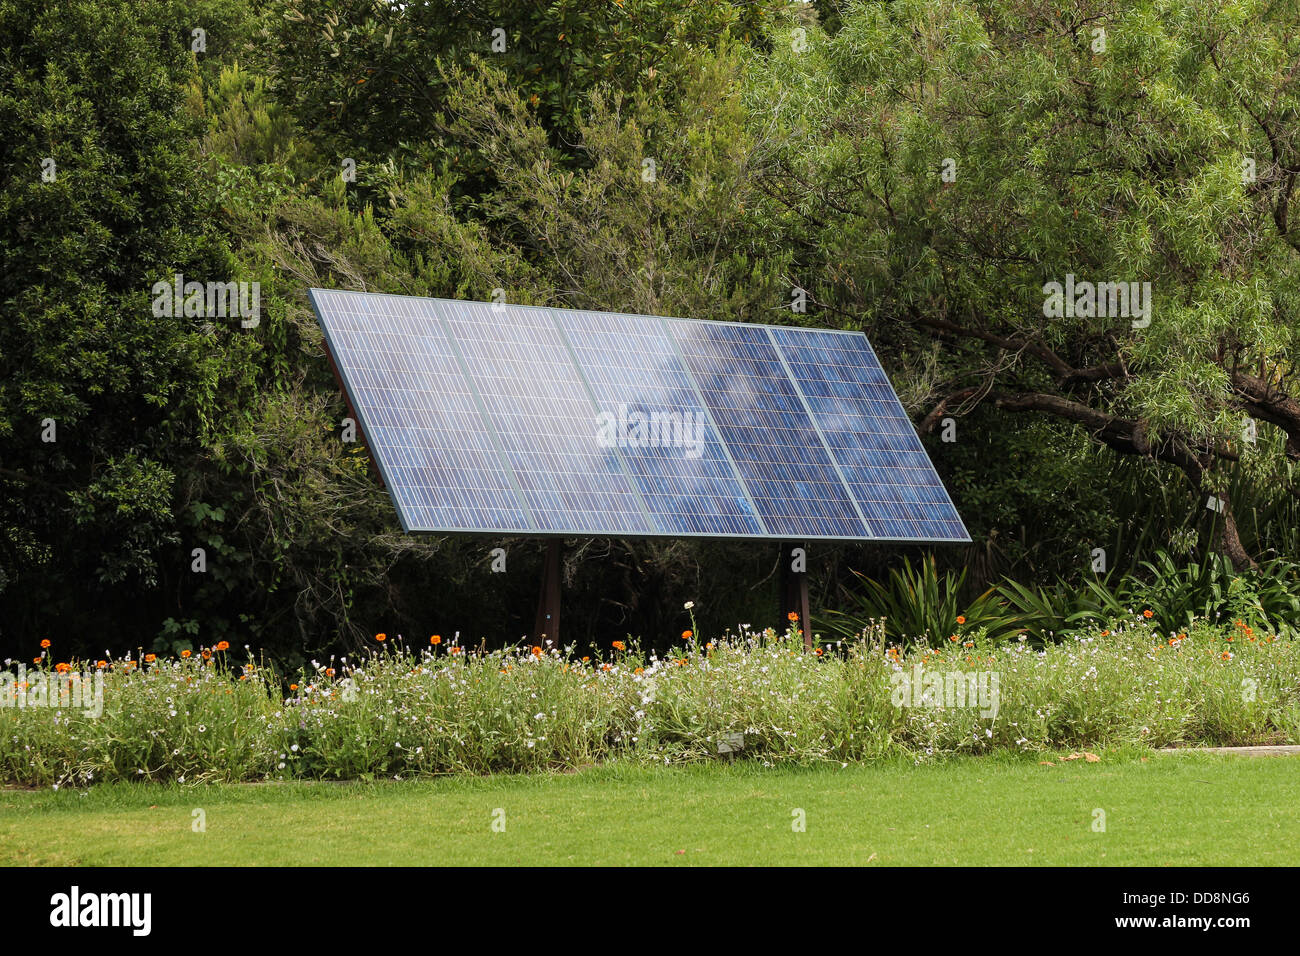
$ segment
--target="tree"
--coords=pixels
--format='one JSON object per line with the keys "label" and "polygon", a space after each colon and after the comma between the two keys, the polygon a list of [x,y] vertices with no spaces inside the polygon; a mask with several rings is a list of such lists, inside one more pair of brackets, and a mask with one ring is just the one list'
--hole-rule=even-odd
{"label": "tree", "polygon": [[[1288,462],[1300,460],[1300,412],[1291,354],[1297,330],[1297,256],[1300,234],[1292,213],[1300,158],[1295,119],[1300,103],[1300,50],[1293,4],[1110,3],[1076,0],[1048,9],[1024,0],[913,0],[853,6],[834,37],[779,38],[748,89],[756,124],[781,128],[755,162],[815,303],[846,324],[864,324],[887,350],[924,349],[937,338],[946,348],[922,385],[932,403],[921,430],[982,403],[1010,413],[1037,412],[1075,423],[1115,451],[1169,463],[1183,474],[1217,548],[1240,567],[1253,563],[1238,536],[1224,471],[1242,456],[1265,454],[1246,421],[1284,430]],[[1291,466],[1280,460],[1277,471],[1289,483]]]}
{"label": "tree", "polygon": [[[14,629],[43,627],[53,620],[90,634],[103,620],[107,600],[116,586],[148,586],[158,580],[158,551],[177,541],[173,508],[177,462],[195,441],[194,414],[210,372],[208,342],[222,331],[183,315],[159,316],[153,309],[152,285],[180,273],[206,281],[224,280],[233,265],[225,246],[206,224],[208,208],[187,148],[197,131],[182,111],[184,85],[195,69],[187,25],[176,5],[158,0],[82,0],[54,7],[0,0],[0,176],[0,301],[5,316],[0,329],[0,582]],[[111,610],[128,621],[137,608],[127,600]]]}
{"label": "tree", "polygon": [[500,70],[558,140],[571,141],[591,91],[600,83],[628,93],[640,86],[671,88],[692,71],[692,58],[710,49],[726,32],[758,39],[761,26],[782,3],[707,2],[703,0],[562,0],[556,3],[520,3],[509,0],[457,0],[441,3],[410,4],[370,0],[287,0],[276,36],[277,83],[304,127],[353,158],[379,160],[398,154],[437,154],[437,123],[448,107],[444,72],[478,57]]}

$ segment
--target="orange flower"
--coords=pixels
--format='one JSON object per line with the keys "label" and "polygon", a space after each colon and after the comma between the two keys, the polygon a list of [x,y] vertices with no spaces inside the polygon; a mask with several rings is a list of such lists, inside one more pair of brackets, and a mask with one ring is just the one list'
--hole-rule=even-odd
{"label": "orange flower", "polygon": [[531,649],[532,656],[536,657],[540,657],[542,654],[542,648],[539,646],[533,646]]}
{"label": "orange flower", "polygon": [[1108,629],[1101,632],[1101,637],[1106,637],[1110,635],[1110,631]]}
{"label": "orange flower", "polygon": [[823,656],[824,652],[823,648],[819,647],[814,649],[814,654],[817,656]]}
{"label": "orange flower", "polygon": [[55,668],[57,672],[62,673],[67,673],[70,669],[70,665],[67,663],[58,663]]}
{"label": "orange flower", "polygon": [[638,667],[634,669],[634,673],[637,674],[641,674],[645,671],[643,667]]}
{"label": "orange flower", "polygon": [[957,624],[962,625],[966,624],[966,618],[960,614],[956,619]]}
{"label": "orange flower", "polygon": [[99,660],[96,665],[98,669],[106,669],[108,666],[108,662],[104,660]]}
{"label": "orange flower", "polygon": [[585,656],[581,658],[582,662],[585,663],[590,661],[590,657],[589,656]]}
{"label": "orange flower", "polygon": [[626,649],[625,643],[622,641],[613,641],[612,646],[615,650],[622,651]]}
{"label": "orange flower", "polygon": [[38,657],[34,659],[33,658],[33,662],[36,666],[40,664],[43,658],[39,657]]}
{"label": "orange flower", "polygon": [[442,640],[440,636],[435,634],[430,637],[430,645],[440,645]]}
{"label": "orange flower", "polygon": [[43,639],[40,643],[40,647],[43,649],[47,649],[51,646],[51,642],[47,639]]}
{"label": "orange flower", "polygon": [[215,648],[218,651],[225,651],[229,649],[229,641],[222,641],[218,642]]}
{"label": "orange flower", "polygon": [[707,642],[705,645],[705,649],[708,650],[712,650],[714,646],[713,642]]}
{"label": "orange flower", "polygon": [[1230,652],[1224,651],[1221,655],[1221,659],[1227,660],[1231,659],[1232,656]]}
{"label": "orange flower", "polygon": [[449,650],[453,656],[462,653],[463,648],[459,646],[452,646]]}
{"label": "orange flower", "polygon": [[145,655],[145,663],[152,663],[156,661],[156,654],[150,653]]}
{"label": "orange flower", "polygon": [[375,640],[381,643],[385,641],[387,637],[385,633],[379,633],[375,635]]}
{"label": "orange flower", "polygon": [[683,631],[681,636],[683,640],[690,640],[693,636],[693,632],[689,629]]}
{"label": "orange flower", "polygon": [[1143,617],[1149,619],[1153,617],[1154,615],[1152,611],[1147,609],[1142,612],[1143,613]]}
{"label": "orange flower", "polygon": [[294,683],[295,684],[290,684],[289,690],[293,691],[297,691],[299,686],[298,684]]}
{"label": "orange flower", "polygon": [[335,674],[335,669],[331,667],[326,669],[325,673],[327,677],[333,677]]}
{"label": "orange flower", "polygon": [[611,670],[612,666],[608,663],[604,663],[602,666],[602,670],[607,671]]}
{"label": "orange flower", "polygon": [[189,658],[193,652],[187,649],[186,650],[182,650],[180,656],[183,658]]}
{"label": "orange flower", "polygon": [[959,640],[958,636],[954,634],[950,636],[950,641],[955,642]]}
{"label": "orange flower", "polygon": [[210,651],[205,649],[201,652],[201,656],[205,659],[210,659],[211,655]]}
{"label": "orange flower", "polygon": [[799,620],[799,616],[797,612],[790,612],[787,616],[789,621],[793,622]]}
{"label": "orange flower", "polygon": [[973,642],[964,642],[963,646],[967,648],[973,648],[974,646]]}

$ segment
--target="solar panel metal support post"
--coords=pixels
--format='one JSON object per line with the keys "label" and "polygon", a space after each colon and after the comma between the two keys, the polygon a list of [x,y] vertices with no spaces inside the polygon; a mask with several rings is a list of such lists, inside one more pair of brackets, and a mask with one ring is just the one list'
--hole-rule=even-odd
{"label": "solar panel metal support post", "polygon": [[789,616],[792,612],[798,616],[797,623],[801,631],[805,648],[811,650],[813,646],[813,639],[810,623],[810,608],[807,570],[795,571],[792,566],[791,555],[795,548],[803,548],[806,555],[807,545],[802,542],[783,542],[781,553],[781,575],[780,588],[781,596],[780,621],[789,622]]}
{"label": "solar panel metal support post", "polygon": [[547,542],[543,565],[542,579],[534,631],[534,638],[539,646],[546,650],[560,647],[561,550],[561,543],[557,538]]}

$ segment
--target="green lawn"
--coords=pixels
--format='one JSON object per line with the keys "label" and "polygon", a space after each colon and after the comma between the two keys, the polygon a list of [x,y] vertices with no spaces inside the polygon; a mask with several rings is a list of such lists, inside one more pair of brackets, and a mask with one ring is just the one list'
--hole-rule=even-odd
{"label": "green lawn", "polygon": [[[448,779],[360,784],[301,783],[190,788],[116,784],[79,792],[0,790],[0,863],[11,865],[458,865],[597,864],[1148,865],[1294,865],[1300,861],[1300,758],[1181,755],[1138,756],[1131,752],[1045,766],[1036,759],[971,758],[921,766],[896,763],[810,769],[768,769],[746,763],[675,768],[605,766],[567,775]],[[805,811],[806,832],[792,832],[795,808]],[[192,832],[195,809],[206,814],[206,833]],[[1105,810],[1105,832],[1093,832],[1094,809]],[[491,829],[496,809],[504,810],[505,832]]]}

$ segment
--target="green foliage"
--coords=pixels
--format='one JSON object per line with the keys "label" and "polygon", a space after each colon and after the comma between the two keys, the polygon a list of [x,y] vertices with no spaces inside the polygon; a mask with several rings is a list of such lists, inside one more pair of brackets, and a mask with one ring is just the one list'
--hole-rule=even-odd
{"label": "green foliage", "polygon": [[178,7],[162,0],[75,2],[55,7],[0,1],[0,35],[5,36],[0,82],[0,176],[0,298],[5,316],[0,333],[0,557],[9,612],[4,626],[24,630],[57,622],[88,632],[103,619],[96,606],[110,594],[101,585],[152,586],[160,577],[159,552],[175,540],[171,488],[194,441],[196,384],[213,331],[183,316],[152,315],[150,285],[179,271],[206,280],[225,280],[233,264],[221,238],[208,227],[208,198],[185,147],[195,128],[181,113],[182,87],[193,77],[195,62],[172,25]]}
{"label": "green foliage", "polygon": [[[1096,440],[1122,452],[1174,464],[1193,495],[1221,494],[1246,414],[1287,429],[1294,458],[1300,418],[1268,388],[1288,389],[1300,308],[1299,242],[1284,216],[1294,198],[1297,147],[1290,118],[1300,105],[1293,4],[1183,4],[1157,0],[1116,6],[1078,0],[1044,11],[1018,0],[978,3],[939,1],[851,5],[833,35],[774,33],[770,56],[754,57],[745,94],[752,125],[766,134],[753,161],[771,198],[762,213],[798,252],[794,271],[825,319],[866,329],[886,355],[911,357],[889,369],[903,389],[927,407],[959,395],[958,416],[982,403],[1006,413],[1040,412],[1077,422]],[[1150,282],[1151,321],[1103,310],[1050,310],[1049,282]],[[1192,513],[1204,539],[1242,566],[1251,560],[1229,524],[1203,509]],[[1058,463],[1039,458],[1026,464],[1034,488],[1050,477]],[[922,361],[936,335],[950,345],[936,362]],[[1254,453],[1270,452],[1276,474],[1282,446],[1263,443]]]}
{"label": "green foliage", "polygon": [[692,59],[706,52],[723,36],[759,35],[759,28],[783,3],[696,2],[692,0],[565,0],[559,3],[538,4],[491,0],[473,3],[385,5],[365,0],[285,0],[275,35],[275,75],[280,89],[304,128],[340,150],[339,155],[372,160],[429,150],[434,144],[436,118],[453,111],[442,69],[466,66],[475,56],[490,60],[559,144],[573,135],[582,123],[589,93],[601,85],[628,92],[640,87],[669,91],[693,69]]}
{"label": "green foliage", "polygon": [[890,639],[899,642],[942,643],[963,630],[980,628],[999,641],[1018,634],[1021,629],[1017,618],[991,588],[968,601],[963,599],[967,571],[939,573],[933,555],[913,566],[910,560],[891,570],[886,581],[877,581],[856,573],[861,590],[848,590],[844,595],[850,610],[830,610],[820,622],[835,633],[847,636],[861,635],[879,625]]}
{"label": "green foliage", "polygon": [[913,642],[943,646],[943,638],[981,628],[991,639],[1003,640],[1023,634],[1038,643],[1051,642],[1087,623],[1099,629],[1113,628],[1136,615],[1147,617],[1160,634],[1173,635],[1203,621],[1220,624],[1239,622],[1262,634],[1296,634],[1300,613],[1300,566],[1285,560],[1268,561],[1260,568],[1238,573],[1222,555],[1210,554],[1200,562],[1186,563],[1163,551],[1157,551],[1151,560],[1142,561],[1136,573],[1114,574],[1106,578],[1087,577],[1077,586],[1058,579],[1052,587],[1028,585],[1008,579],[971,599],[964,571],[938,573],[933,555],[914,566],[906,560],[882,581],[857,574],[859,586],[843,595],[849,609],[828,611],[819,622],[836,634],[851,636],[881,625],[890,639],[901,644]]}
{"label": "green foliage", "polygon": [[[1197,622],[1172,644],[1154,622],[1130,615],[1105,642],[1090,628],[1036,650],[1026,641],[994,642],[982,627],[968,628],[961,644],[899,650],[877,625],[855,638],[807,654],[797,634],[745,629],[707,643],[687,642],[660,659],[630,644],[586,660],[572,653],[528,648],[479,653],[451,639],[415,650],[400,646],[350,659],[312,662],[286,680],[262,666],[232,666],[220,649],[145,664],[105,661],[102,712],[17,703],[21,681],[10,671],[0,681],[0,781],[42,786],[125,780],[230,781],[304,778],[370,780],[397,776],[571,769],[614,758],[664,764],[715,760],[741,734],[741,759],[798,764],[908,756],[918,760],[958,753],[1032,753],[1062,748],[1159,747],[1180,743],[1228,745],[1300,740],[1300,640],[1249,639],[1240,629]],[[30,688],[51,676],[47,657],[23,676]],[[985,689],[954,696],[972,678]],[[928,673],[932,680],[909,691],[905,683]]]}
{"label": "green foliage", "polygon": [[1078,603],[1091,618],[1104,623],[1135,612],[1151,612],[1153,623],[1166,635],[1185,630],[1197,620],[1231,623],[1239,622],[1264,634],[1293,634],[1300,619],[1300,571],[1294,563],[1282,560],[1269,562],[1259,569],[1238,573],[1224,557],[1212,554],[1198,563],[1181,563],[1165,552],[1157,552],[1151,560],[1141,562],[1142,573],[1122,576],[1112,587],[1103,580],[1088,580]]}

